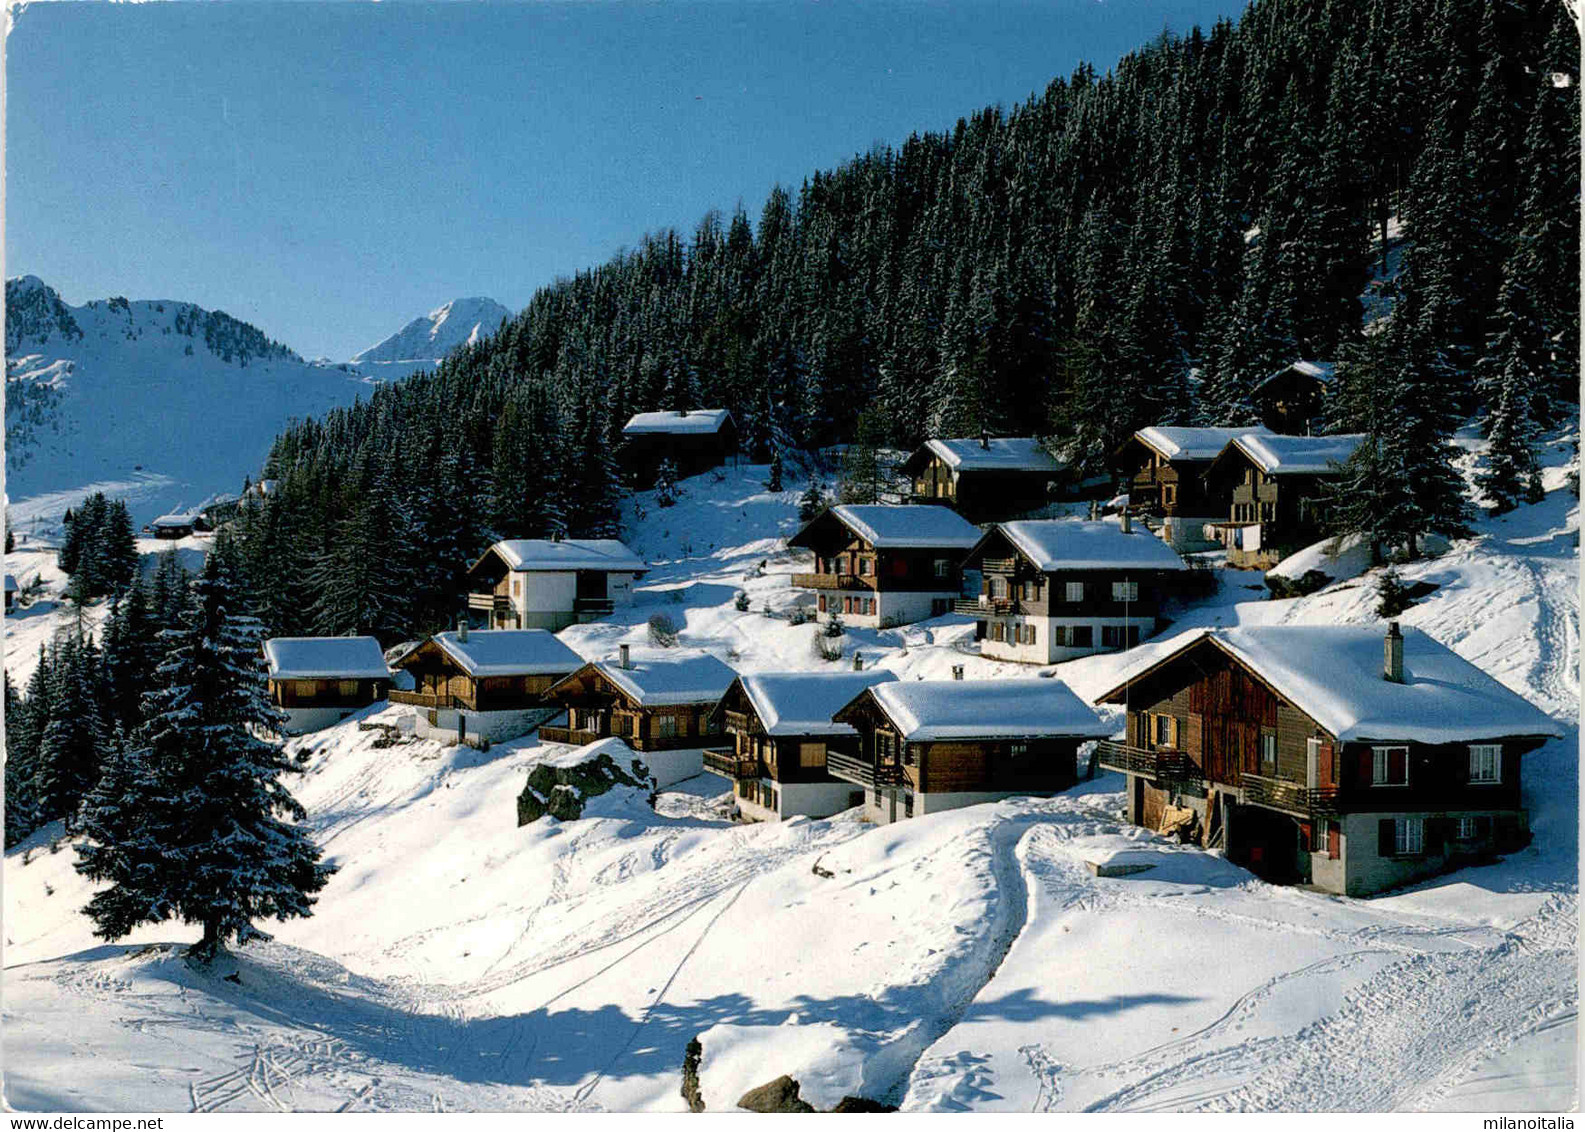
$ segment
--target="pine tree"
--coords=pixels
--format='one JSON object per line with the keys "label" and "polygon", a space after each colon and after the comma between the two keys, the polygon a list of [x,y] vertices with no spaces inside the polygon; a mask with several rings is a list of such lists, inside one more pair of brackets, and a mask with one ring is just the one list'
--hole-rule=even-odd
{"label": "pine tree", "polygon": [[805,490],[800,497],[798,515],[800,521],[806,523],[813,519],[825,510],[827,504],[823,486],[815,476],[811,478]]}
{"label": "pine tree", "polygon": [[770,463],[769,470],[765,485],[767,492],[778,493],[784,490],[783,481],[783,465],[781,451],[779,448],[773,451]]}
{"label": "pine tree", "polygon": [[4,716],[6,743],[4,774],[4,793],[5,848],[10,848],[31,833],[41,823],[41,809],[36,791],[37,757],[38,738],[33,719],[33,705],[20,697],[7,674],[4,678]]}
{"label": "pine tree", "polygon": [[281,716],[268,699],[260,658],[261,625],[245,613],[243,596],[237,591],[229,548],[215,547],[193,585],[193,600],[148,700],[148,720],[137,748],[113,754],[105,778],[83,811],[86,838],[77,868],[92,880],[110,883],[85,909],[101,938],[118,939],[138,924],[175,919],[202,925],[202,937],[192,950],[196,959],[209,961],[231,940],[242,942],[259,935],[256,920],[307,916],[332,872],[300,822],[305,812],[280,779],[297,768],[277,745],[259,737],[278,728]]}
{"label": "pine tree", "polygon": [[125,737],[134,734],[142,723],[142,697],[150,688],[163,651],[148,592],[141,584],[135,584],[116,600],[102,633],[103,710],[107,727]]}
{"label": "pine tree", "polygon": [[677,501],[678,493],[675,464],[668,458],[664,458],[657,468],[653,491],[654,490],[656,505],[663,508],[672,507]]}
{"label": "pine tree", "polygon": [[55,648],[50,667],[49,714],[40,734],[35,781],[41,814],[44,820],[65,819],[71,829],[80,803],[99,777],[102,751],[108,736],[101,711],[103,685],[98,652],[91,640],[79,637],[65,640]]}

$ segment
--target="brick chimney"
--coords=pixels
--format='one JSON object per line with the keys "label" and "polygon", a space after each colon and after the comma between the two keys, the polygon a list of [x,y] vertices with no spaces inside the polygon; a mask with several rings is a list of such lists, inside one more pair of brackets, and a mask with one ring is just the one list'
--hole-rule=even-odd
{"label": "brick chimney", "polygon": [[1389,623],[1389,628],[1384,640],[1383,680],[1401,684],[1404,680],[1403,664],[1404,660],[1404,640],[1397,621]]}
{"label": "brick chimney", "polygon": [[989,437],[987,429],[982,428],[980,438],[980,445],[983,450],[989,450]]}
{"label": "brick chimney", "polygon": [[962,665],[954,665],[951,670],[952,672],[952,678],[957,681],[963,680],[964,668]]}
{"label": "brick chimney", "polygon": [[466,616],[462,616],[458,618],[457,629],[457,635],[459,642],[464,642],[468,641],[469,624]]}
{"label": "brick chimney", "polygon": [[630,645],[626,643],[619,645],[619,667],[625,670],[631,668],[630,655]]}
{"label": "brick chimney", "polygon": [[852,666],[854,671],[863,671],[863,663],[861,653],[855,652],[852,659],[853,663]]}

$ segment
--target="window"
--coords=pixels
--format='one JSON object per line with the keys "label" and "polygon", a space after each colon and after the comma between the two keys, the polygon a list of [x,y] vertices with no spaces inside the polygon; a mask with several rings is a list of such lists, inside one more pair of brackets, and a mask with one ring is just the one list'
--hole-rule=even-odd
{"label": "window", "polygon": [[343,679],[339,681],[339,692],[342,697],[354,697],[358,694],[359,686],[359,681],[355,679]]}
{"label": "window", "polygon": [[872,565],[870,559],[862,557],[858,559],[858,574],[866,576],[872,573]]}
{"label": "window", "polygon": [[1000,642],[1005,642],[1006,638],[1006,627],[1005,623],[999,621],[992,624],[992,640]]}
{"label": "window", "polygon": [[1010,758],[1020,758],[1028,755],[1028,743],[1025,741],[1014,741],[1009,744],[1008,754]]}
{"label": "window", "polygon": [[1469,783],[1474,784],[1495,784],[1500,782],[1501,768],[1501,746],[1496,744],[1483,744],[1470,746]]}
{"label": "window", "polygon": [[799,766],[809,768],[817,768],[825,765],[826,748],[824,742],[801,742],[799,746]]}
{"label": "window", "polygon": [[1277,744],[1276,735],[1269,733],[1263,733],[1260,737],[1260,742],[1262,774],[1274,775],[1277,767]]}
{"label": "window", "polygon": [[1065,600],[1069,603],[1083,603],[1085,587],[1083,582],[1070,582],[1065,583]]}
{"label": "window", "polygon": [[827,612],[827,596],[823,594],[818,595],[817,607],[819,612]]}
{"label": "window", "polygon": [[1407,785],[1408,748],[1405,746],[1373,747],[1372,784],[1378,786]]}
{"label": "window", "polygon": [[655,718],[655,731],[656,737],[661,739],[674,738],[678,735],[678,718],[674,715],[660,715]]}
{"label": "window", "polygon": [[1102,626],[1102,643],[1105,648],[1116,648],[1121,647],[1122,639],[1121,626]]}
{"label": "window", "polygon": [[1165,715],[1153,715],[1153,738],[1155,746],[1170,747],[1174,745],[1175,735],[1175,718]]}
{"label": "window", "polygon": [[1112,597],[1114,601],[1138,601],[1138,583],[1133,581],[1112,582]]}
{"label": "window", "polygon": [[1456,836],[1460,840],[1474,840],[1478,835],[1478,828],[1477,819],[1472,816],[1463,816],[1458,819],[1457,832]]}
{"label": "window", "polygon": [[950,560],[946,559],[935,559],[933,566],[935,577],[939,579],[945,579],[951,576],[952,565]]}
{"label": "window", "polygon": [[1394,854],[1402,856],[1418,855],[1423,853],[1423,843],[1424,823],[1422,818],[1405,818],[1395,820]]}
{"label": "window", "polygon": [[522,592],[522,583],[521,578],[513,577],[511,590],[513,597],[520,597]]}
{"label": "window", "polygon": [[1068,642],[1072,647],[1092,648],[1094,635],[1092,626],[1071,626],[1068,631]]}
{"label": "window", "polygon": [[1176,503],[1176,485],[1172,484],[1163,485],[1163,503],[1170,506]]}
{"label": "window", "polygon": [[989,586],[990,598],[997,600],[1004,599],[1007,595],[1007,580],[999,576],[992,576]]}

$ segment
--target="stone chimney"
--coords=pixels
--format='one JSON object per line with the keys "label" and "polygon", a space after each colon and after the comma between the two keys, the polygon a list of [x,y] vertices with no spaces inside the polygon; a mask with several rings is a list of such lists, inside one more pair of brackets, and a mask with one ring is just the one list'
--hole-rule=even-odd
{"label": "stone chimney", "polygon": [[1397,621],[1389,623],[1389,628],[1384,640],[1383,680],[1400,684],[1404,682],[1404,640]]}
{"label": "stone chimney", "polygon": [[980,445],[983,450],[989,450],[989,439],[988,430],[982,428],[980,438]]}
{"label": "stone chimney", "polygon": [[852,659],[853,662],[852,666],[854,671],[863,671],[863,663],[861,653],[855,652]]}
{"label": "stone chimney", "polygon": [[1098,518],[1099,510],[1099,501],[1093,499],[1089,501],[1088,514],[1089,521],[1094,521]]}
{"label": "stone chimney", "polygon": [[457,627],[457,637],[460,642],[466,642],[468,639],[469,625],[467,616],[462,616],[458,618]]}
{"label": "stone chimney", "polygon": [[630,644],[622,643],[619,647],[619,667],[625,670],[631,668],[630,651]]}
{"label": "stone chimney", "polygon": [[1125,506],[1121,513],[1120,525],[1122,533],[1132,533],[1132,523],[1130,514]]}
{"label": "stone chimney", "polygon": [[952,672],[952,678],[957,681],[963,680],[964,668],[962,665],[954,665],[951,670]]}

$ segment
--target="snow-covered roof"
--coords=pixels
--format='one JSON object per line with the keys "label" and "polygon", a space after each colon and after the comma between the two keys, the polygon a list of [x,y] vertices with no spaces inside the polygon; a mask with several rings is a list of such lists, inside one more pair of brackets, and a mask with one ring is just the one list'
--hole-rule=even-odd
{"label": "snow-covered roof", "polygon": [[1234,438],[1231,443],[1244,453],[1264,473],[1270,475],[1295,474],[1323,474],[1336,471],[1335,465],[1344,464],[1366,438],[1366,434],[1342,434],[1314,436],[1247,433]]}
{"label": "snow-covered roof", "polygon": [[664,411],[640,413],[631,417],[622,430],[625,435],[657,433],[664,434],[706,434],[718,432],[731,418],[727,409],[699,409],[686,412]]}
{"label": "snow-covered roof", "polygon": [[1333,363],[1299,360],[1269,375],[1256,385],[1255,392],[1259,392],[1264,387],[1289,373],[1294,372],[1313,379],[1323,385],[1331,385],[1335,377],[1335,367]]}
{"label": "snow-covered roof", "polygon": [[184,513],[170,513],[155,518],[150,525],[155,528],[164,527],[174,527],[193,526],[199,517],[198,512],[188,512]]}
{"label": "snow-covered roof", "polygon": [[492,548],[514,572],[542,572],[584,570],[643,573],[648,569],[647,564],[621,542],[614,539],[517,539],[498,542]]}
{"label": "snow-covered roof", "polygon": [[997,525],[1007,538],[1042,572],[1119,568],[1147,570],[1180,571],[1188,568],[1183,559],[1164,542],[1141,527],[1125,534],[1117,522],[1055,519],[1007,522]]}
{"label": "snow-covered roof", "polygon": [[351,637],[283,637],[266,639],[264,647],[270,677],[278,679],[389,679],[391,675],[377,640],[370,636]]}
{"label": "snow-covered roof", "polygon": [[1041,444],[1036,437],[990,438],[984,442],[979,438],[929,439],[926,446],[946,464],[961,471],[999,471],[1058,472],[1063,467]]}
{"label": "snow-covered roof", "polygon": [[850,725],[833,721],[831,716],[871,686],[896,680],[895,674],[876,669],[868,671],[828,672],[777,672],[743,676],[738,680],[768,736],[850,735],[855,732]]}
{"label": "snow-covered roof", "polygon": [[679,652],[668,650],[664,653],[636,656],[625,669],[614,659],[595,662],[595,667],[608,679],[641,706],[667,706],[718,701],[738,675],[733,669],[712,655],[698,651]]}
{"label": "snow-covered roof", "polygon": [[[1154,663],[1136,672],[1129,682],[1207,638],[1249,667],[1274,689],[1341,741],[1369,740],[1456,743],[1515,736],[1562,736],[1561,726],[1535,706],[1421,630],[1403,628],[1403,683],[1383,679],[1384,629],[1369,626],[1285,625],[1234,627],[1193,631],[1165,642]],[[1123,695],[1122,683],[1101,698],[1110,701]]]}
{"label": "snow-covered roof", "polygon": [[1243,435],[1271,435],[1270,431],[1262,427],[1204,427],[1152,426],[1135,432],[1134,438],[1171,460],[1206,461],[1213,459],[1236,437]]}
{"label": "snow-covered roof", "polygon": [[878,685],[869,691],[908,742],[980,738],[1039,738],[1062,737],[1105,738],[1115,731],[1060,680],[1051,678],[1009,678],[1005,679],[900,681]]}
{"label": "snow-covered roof", "polygon": [[583,665],[583,659],[551,633],[542,629],[470,630],[464,642],[455,630],[435,634],[434,641],[471,676],[557,675],[570,673]]}
{"label": "snow-covered roof", "polygon": [[930,505],[854,504],[833,506],[831,513],[856,534],[878,548],[972,548],[981,536],[981,531],[947,506]]}

